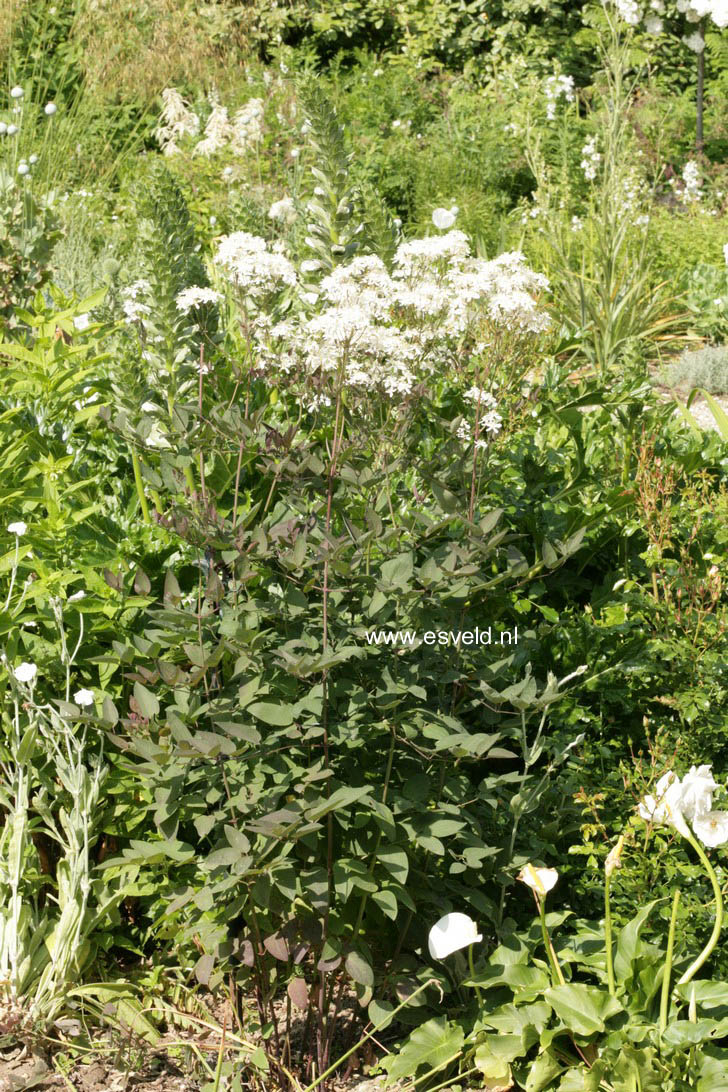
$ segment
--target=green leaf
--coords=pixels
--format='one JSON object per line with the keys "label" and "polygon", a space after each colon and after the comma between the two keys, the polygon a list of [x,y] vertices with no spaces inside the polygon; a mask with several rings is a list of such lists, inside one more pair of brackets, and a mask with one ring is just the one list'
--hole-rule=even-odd
{"label": "green leaf", "polygon": [[347,955],[345,962],[345,967],[347,972],[354,982],[370,987],[374,986],[374,973],[371,965],[363,955],[354,950]]}
{"label": "green leaf", "polygon": [[578,1035],[589,1036],[605,1030],[605,1020],[622,1010],[622,1005],[605,990],[579,983],[570,983],[549,988],[544,993],[545,1000],[551,1005],[557,1016],[570,1031]]}
{"label": "green leaf", "polygon": [[293,722],[293,715],[290,706],[283,704],[275,704],[267,702],[256,702],[249,706],[246,711],[265,723],[273,726],[282,727],[290,726]]}
{"label": "green leaf", "polygon": [[464,1030],[459,1023],[447,1021],[445,1017],[437,1017],[428,1021],[416,1029],[404,1043],[398,1054],[385,1058],[381,1063],[387,1072],[391,1082],[400,1081],[415,1076],[419,1070],[425,1068],[431,1073],[457,1059],[462,1050],[464,1039]]}
{"label": "green leaf", "polygon": [[640,909],[636,915],[620,930],[614,962],[615,977],[619,983],[624,984],[631,975],[634,961],[639,954],[642,946],[641,937],[641,931],[651,911],[660,899],[651,901]]}
{"label": "green leaf", "polygon": [[134,698],[143,717],[150,720],[157,716],[160,710],[159,702],[155,695],[139,682],[135,682],[134,687]]}

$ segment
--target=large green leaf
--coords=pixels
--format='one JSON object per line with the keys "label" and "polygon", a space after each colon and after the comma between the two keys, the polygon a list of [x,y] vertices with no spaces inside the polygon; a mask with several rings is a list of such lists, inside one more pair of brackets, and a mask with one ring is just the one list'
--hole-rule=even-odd
{"label": "large green leaf", "polygon": [[611,1016],[622,1010],[621,1004],[606,991],[593,986],[580,983],[570,983],[549,988],[544,994],[545,999],[553,1008],[557,1016],[570,1031],[578,1035],[589,1036],[605,1030],[605,1021]]}
{"label": "large green leaf", "polygon": [[638,913],[620,930],[614,962],[615,976],[618,982],[623,984],[632,974],[634,961],[642,950],[641,931],[651,911],[659,900],[651,901],[641,908]]}
{"label": "large green leaf", "polygon": [[458,1057],[462,1049],[464,1041],[464,1032],[459,1023],[447,1021],[445,1017],[435,1017],[419,1027],[411,1034],[397,1054],[385,1059],[382,1064],[392,1082],[414,1077],[419,1070],[433,1071],[443,1067]]}

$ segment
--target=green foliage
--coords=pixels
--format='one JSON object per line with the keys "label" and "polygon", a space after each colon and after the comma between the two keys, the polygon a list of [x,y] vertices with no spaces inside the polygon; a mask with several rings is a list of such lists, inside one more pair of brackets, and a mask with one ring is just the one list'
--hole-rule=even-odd
{"label": "green foliage", "polygon": [[60,235],[59,224],[50,203],[42,197],[37,200],[31,188],[15,180],[9,172],[0,167],[0,313],[11,328],[17,325],[16,309],[29,306],[36,293],[50,278],[49,265],[53,247]]}
{"label": "green foliage", "polygon": [[708,346],[698,350],[687,350],[666,370],[665,379],[672,385],[687,384],[691,387],[702,387],[712,394],[728,394],[728,348],[723,346]]}

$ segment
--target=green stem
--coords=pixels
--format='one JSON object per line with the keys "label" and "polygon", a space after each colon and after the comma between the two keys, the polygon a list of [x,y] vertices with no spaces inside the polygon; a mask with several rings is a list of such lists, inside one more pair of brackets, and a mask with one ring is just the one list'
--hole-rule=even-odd
{"label": "green stem", "polygon": [[605,877],[605,949],[608,984],[608,989],[611,996],[616,998],[616,990],[614,968],[614,962],[612,942],[612,924],[610,894],[611,877],[608,873]]}
{"label": "green stem", "polygon": [[670,993],[670,983],[672,971],[674,946],[678,906],[680,897],[679,887],[674,893],[664,968],[661,994],[660,1015],[660,1033],[664,1033],[667,1023]]}
{"label": "green stem", "polygon": [[136,452],[132,449],[132,460],[135,483],[139,499],[144,522],[149,523],[151,522],[149,510],[144,490],[143,478],[142,478],[140,462]]}
{"label": "green stem", "polygon": [[716,914],[714,926],[708,943],[700,954],[678,981],[678,985],[683,985],[689,982],[703,965],[709,957],[716,945],[721,931],[723,919],[723,906],[721,889],[714,870],[706,854],[695,838],[690,833],[688,839],[698,855],[708,874],[714,891],[716,907]]}
{"label": "green stem", "polygon": [[549,936],[546,924],[545,909],[545,901],[536,895],[538,905],[543,939],[552,972],[552,980],[554,985],[560,984],[564,985],[565,981]]}
{"label": "green stem", "polygon": [[[474,979],[475,975],[473,955],[473,944],[468,945],[468,961],[471,978]],[[479,1007],[482,1011],[482,995],[479,987],[476,983],[475,989]]]}

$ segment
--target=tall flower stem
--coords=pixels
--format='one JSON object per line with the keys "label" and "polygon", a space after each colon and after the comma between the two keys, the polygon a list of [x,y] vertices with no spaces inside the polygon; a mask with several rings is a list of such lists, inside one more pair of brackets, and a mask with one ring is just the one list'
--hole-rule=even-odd
{"label": "tall flower stem", "polygon": [[694,836],[688,831],[688,839],[698,855],[709,876],[715,897],[716,911],[714,926],[708,942],[703,950],[681,977],[678,981],[678,985],[683,985],[690,982],[710,956],[717,943],[722,926],[724,913],[721,889],[714,870],[706,854]]}
{"label": "tall flower stem", "polygon": [[616,998],[616,989],[614,967],[614,959],[612,943],[612,922],[610,896],[611,876],[608,872],[605,876],[605,948],[606,964],[608,983],[608,989],[611,996]]}
{"label": "tall flower stem", "polygon": [[667,1023],[670,992],[670,983],[672,971],[674,945],[678,907],[680,896],[680,888],[674,892],[667,946],[663,975],[660,1010],[660,1033],[664,1033]]}
{"label": "tall flower stem", "polygon": [[538,906],[543,939],[552,972],[553,985],[558,984],[565,985],[565,980],[557,959],[548,931],[546,923],[545,906],[545,900],[536,895],[535,895]]}

